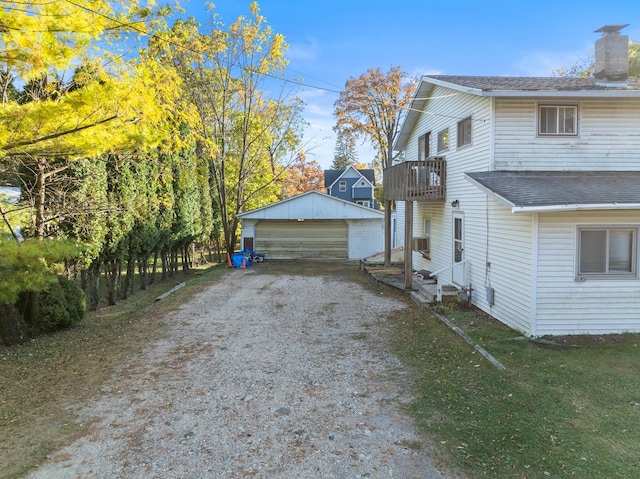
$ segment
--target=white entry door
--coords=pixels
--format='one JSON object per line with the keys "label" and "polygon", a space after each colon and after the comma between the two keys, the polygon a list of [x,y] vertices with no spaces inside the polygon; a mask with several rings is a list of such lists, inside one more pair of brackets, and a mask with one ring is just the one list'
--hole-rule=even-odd
{"label": "white entry door", "polygon": [[454,265],[452,269],[452,282],[459,286],[466,286],[465,269],[465,263],[463,263],[464,257],[464,217],[463,213],[453,213],[453,259]]}

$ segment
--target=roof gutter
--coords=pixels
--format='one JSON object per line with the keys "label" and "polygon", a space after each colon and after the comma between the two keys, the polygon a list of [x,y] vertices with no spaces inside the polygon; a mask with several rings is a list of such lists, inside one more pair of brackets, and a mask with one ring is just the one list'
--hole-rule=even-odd
{"label": "roof gutter", "polygon": [[[583,90],[579,89],[573,90],[503,90],[481,89],[444,81],[427,76],[423,76],[424,80],[430,83],[473,95],[483,97],[527,98],[546,98],[563,97],[578,98],[582,97],[587,98],[640,98],[640,90],[627,89],[621,88],[608,90],[604,89],[600,90]],[[611,83],[611,88],[615,85]]]}
{"label": "roof gutter", "polygon": [[569,211],[581,211],[612,210],[633,210],[640,209],[640,203],[606,203],[602,204],[575,204],[553,205],[523,206],[511,206],[511,212],[515,214],[520,213],[558,212]]}

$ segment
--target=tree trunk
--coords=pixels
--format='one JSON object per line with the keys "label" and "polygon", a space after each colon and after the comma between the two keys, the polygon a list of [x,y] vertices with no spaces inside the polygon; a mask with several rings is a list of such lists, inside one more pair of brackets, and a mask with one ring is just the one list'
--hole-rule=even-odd
{"label": "tree trunk", "polygon": [[190,268],[191,261],[190,254],[190,244],[189,246],[188,244],[183,246],[182,251],[182,269],[185,274]]}
{"label": "tree trunk", "polygon": [[34,197],[35,221],[35,227],[34,236],[38,239],[43,239],[45,232],[45,212],[46,190],[46,183],[47,173],[46,175],[47,163],[45,160],[40,159],[36,161],[36,173]]}
{"label": "tree trunk", "polygon": [[121,274],[121,262],[120,258],[116,258],[109,261],[105,262],[105,269],[107,285],[107,301],[108,305],[114,305],[117,303]]}
{"label": "tree trunk", "polygon": [[100,262],[96,260],[92,262],[87,270],[85,290],[87,310],[92,311],[100,311],[100,305],[99,281],[100,277]]}
{"label": "tree trunk", "polygon": [[169,264],[168,251],[164,248],[161,253],[162,270],[162,274],[161,279],[164,280],[168,277]]}
{"label": "tree trunk", "polygon": [[24,293],[25,295],[25,300],[23,316],[24,319],[31,331],[34,336],[37,336],[38,330],[39,302],[40,296],[39,292],[35,291],[29,291]]}
{"label": "tree trunk", "polygon": [[157,270],[158,260],[159,255],[158,251],[154,251],[154,256],[153,263],[151,273],[149,280],[149,285],[151,285],[155,283],[156,274]]}
{"label": "tree trunk", "polygon": [[142,256],[138,258],[138,265],[140,284],[139,290],[147,290],[147,270],[148,256]]}

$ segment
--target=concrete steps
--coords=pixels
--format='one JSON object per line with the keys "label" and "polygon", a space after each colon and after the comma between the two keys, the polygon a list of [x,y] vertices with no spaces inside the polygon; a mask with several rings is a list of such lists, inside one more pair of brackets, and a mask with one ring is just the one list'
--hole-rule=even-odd
{"label": "concrete steps", "polygon": [[[424,280],[414,279],[414,287],[416,290],[411,293],[412,299],[416,302],[420,301],[420,304],[425,302],[429,303],[433,303],[437,301],[437,287],[435,281],[431,280]],[[456,302],[458,299],[458,288],[453,285],[444,285],[442,293],[442,303]]]}

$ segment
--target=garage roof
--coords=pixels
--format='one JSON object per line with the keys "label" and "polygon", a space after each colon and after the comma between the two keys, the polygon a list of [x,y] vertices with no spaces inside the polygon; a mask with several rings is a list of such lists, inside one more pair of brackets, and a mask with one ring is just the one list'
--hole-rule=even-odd
{"label": "garage roof", "polygon": [[238,217],[242,219],[300,220],[345,219],[379,219],[384,218],[384,212],[327,195],[318,191],[309,191],[288,199],[250,211],[239,214]]}

